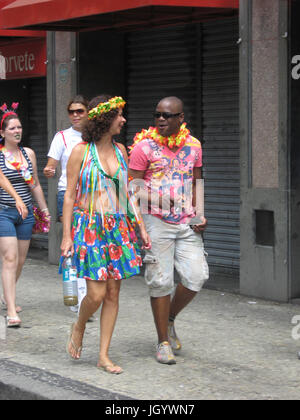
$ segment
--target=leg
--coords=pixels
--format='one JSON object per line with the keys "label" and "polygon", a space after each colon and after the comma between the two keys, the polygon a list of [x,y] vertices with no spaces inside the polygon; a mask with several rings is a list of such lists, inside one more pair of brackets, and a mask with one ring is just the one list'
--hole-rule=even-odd
{"label": "leg", "polygon": [[193,299],[200,290],[201,290],[204,283],[208,278],[208,267],[204,252],[202,236],[192,231],[188,225],[182,232],[176,241],[175,256],[175,267],[181,279],[181,284],[178,285],[175,295],[172,301],[170,312],[170,317],[174,319]]}
{"label": "leg", "polygon": [[150,215],[143,215],[147,231],[151,237],[152,245],[151,250],[147,250],[144,262],[146,263],[145,278],[146,284],[148,285],[151,298],[151,305],[158,337],[158,343],[156,357],[158,362],[166,364],[175,364],[176,362],[168,341],[168,324],[170,309],[170,304],[171,296],[174,286],[174,258],[176,234],[178,227],[164,222]]}
{"label": "leg", "polygon": [[146,264],[145,277],[145,281],[149,288],[149,292],[151,297],[151,303],[153,314],[158,336],[158,343],[168,341],[168,336],[167,332],[170,307],[170,297],[172,293],[174,285],[174,260],[176,231],[177,227],[166,223],[150,215],[144,215],[144,221],[152,242],[152,249],[146,251],[146,255],[144,260]]}
{"label": "leg", "polygon": [[171,320],[175,320],[176,316],[192,301],[197,294],[198,293],[188,289],[181,284],[179,284],[176,289],[176,291],[171,303],[169,317]]}
{"label": "leg", "polygon": [[2,262],[2,280],[4,296],[7,306],[7,316],[13,318],[17,317],[16,308],[16,281],[18,262],[18,242],[16,237],[0,237],[0,255]]}
{"label": "leg", "polygon": [[151,304],[156,328],[158,336],[158,344],[163,342],[168,341],[168,323],[170,311],[170,295],[163,297],[156,297],[158,298],[151,297]]}
{"label": "leg", "polygon": [[30,240],[18,240],[18,263],[16,275],[16,282],[17,282],[21,274],[28,252],[30,244]]}
{"label": "leg", "polygon": [[100,350],[98,367],[108,367],[110,373],[121,373],[121,368],[117,366],[114,366],[113,362],[109,359],[109,349],[114,329],[118,314],[119,308],[119,296],[121,285],[121,281],[112,279],[107,279],[107,292],[103,304],[101,314],[101,321],[100,319],[101,327]]}
{"label": "leg", "polygon": [[83,300],[81,304],[78,320],[74,325],[72,335],[72,340],[74,345],[70,342],[68,346],[68,351],[70,355],[73,359],[80,359],[80,352],[75,350],[81,348],[86,324],[89,318],[98,310],[100,306],[103,301],[106,294],[106,283],[102,282],[92,281],[87,281],[87,294]]}
{"label": "leg", "polygon": [[181,343],[176,334],[174,324],[175,318],[194,298],[201,289],[204,283],[208,278],[208,267],[204,253],[203,243],[201,235],[197,234],[191,230],[189,226],[186,226],[186,230],[182,230],[182,236],[178,238],[175,251],[175,266],[181,278],[181,282],[177,287],[174,297],[171,303],[170,312],[168,332],[171,345],[174,350],[181,350]]}
{"label": "leg", "polygon": [[171,303],[170,313],[168,327],[168,338],[170,343],[173,350],[177,352],[181,350],[182,346],[181,342],[177,336],[174,323],[176,317],[192,300],[196,296],[197,292],[192,291],[188,289],[181,284],[179,284],[176,289],[176,291]]}

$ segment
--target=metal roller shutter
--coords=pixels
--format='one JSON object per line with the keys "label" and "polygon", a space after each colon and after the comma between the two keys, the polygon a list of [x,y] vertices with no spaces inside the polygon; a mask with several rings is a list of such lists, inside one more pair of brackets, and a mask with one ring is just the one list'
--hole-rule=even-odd
{"label": "metal roller shutter", "polygon": [[38,173],[40,182],[47,200],[48,193],[48,181],[43,174],[43,169],[46,165],[47,161],[48,146],[47,141],[47,106],[46,83],[46,78],[39,78],[37,79],[31,79],[28,84],[28,124],[29,128],[28,133],[28,139],[29,147],[33,149],[37,157]]}
{"label": "metal roller shutter", "polygon": [[239,120],[238,116],[239,90],[238,49],[236,43],[238,36],[238,19],[215,21],[197,25],[189,25],[160,29],[155,29],[128,34],[127,51],[128,90],[127,95],[128,104],[127,111],[128,122],[127,129],[127,145],[131,144],[136,132],[153,124],[153,112],[159,99],[166,96],[179,96],[185,103],[186,120],[193,135],[203,140],[203,151],[206,203],[205,212],[209,222],[205,235],[205,245],[209,255],[209,264],[217,269],[228,271],[239,267]]}
{"label": "metal roller shutter", "polygon": [[[28,137],[29,147],[33,149],[37,158],[38,174],[40,183],[47,201],[48,196],[48,180],[43,174],[43,169],[47,162],[48,145],[47,140],[47,105],[46,82],[46,78],[38,78],[28,80]],[[48,235],[44,234],[34,234],[31,243],[31,247],[38,248],[48,248]]]}
{"label": "metal roller shutter", "polygon": [[203,24],[202,39],[203,43],[202,70],[202,134],[204,143],[205,209],[209,224],[205,234],[205,245],[209,255],[209,263],[214,266],[225,267],[230,270],[239,268],[240,243],[239,216],[240,200],[239,127],[239,55],[237,43],[238,37],[238,19],[221,20]]}
{"label": "metal roller shutter", "polygon": [[185,101],[187,121],[191,130],[195,128],[196,115],[195,110],[196,96],[195,87],[197,76],[197,44],[196,40],[197,29],[195,25],[188,25],[172,28],[158,29],[135,32],[128,35],[127,64],[128,79],[127,96],[128,101],[127,114],[128,119],[127,128],[127,144],[131,144],[136,132],[153,124],[153,114],[158,101],[162,98],[168,96],[178,96]]}

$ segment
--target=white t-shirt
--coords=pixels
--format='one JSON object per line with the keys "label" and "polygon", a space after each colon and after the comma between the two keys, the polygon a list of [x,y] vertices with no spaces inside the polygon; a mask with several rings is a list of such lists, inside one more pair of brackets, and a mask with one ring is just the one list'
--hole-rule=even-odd
{"label": "white t-shirt", "polygon": [[65,191],[67,187],[67,173],[66,169],[69,158],[74,147],[79,144],[82,140],[82,136],[81,132],[74,130],[72,127],[64,131],[62,136],[62,132],[58,132],[55,136],[51,144],[50,151],[49,149],[48,157],[52,158],[58,161],[60,160],[62,173],[58,185],[58,191]]}

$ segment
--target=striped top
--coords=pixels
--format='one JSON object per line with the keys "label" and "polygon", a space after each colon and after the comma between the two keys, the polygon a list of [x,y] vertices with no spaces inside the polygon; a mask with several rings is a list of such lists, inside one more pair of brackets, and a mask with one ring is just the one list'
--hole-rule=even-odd
{"label": "striped top", "polygon": [[[30,188],[19,171],[15,169],[11,169],[6,166],[4,154],[0,152],[0,168],[4,174],[11,183],[14,188],[23,201],[26,206],[32,206],[32,197]],[[11,207],[15,207],[15,200],[4,190],[0,186],[0,205],[3,205]],[[28,164],[28,169],[33,176],[33,169],[32,164],[26,152],[23,147],[19,147],[26,160]]]}

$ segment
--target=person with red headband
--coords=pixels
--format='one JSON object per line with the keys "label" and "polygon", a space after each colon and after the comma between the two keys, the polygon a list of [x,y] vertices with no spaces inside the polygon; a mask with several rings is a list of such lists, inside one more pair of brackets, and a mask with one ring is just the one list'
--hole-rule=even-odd
{"label": "person with red headband", "polygon": [[6,177],[27,208],[28,214],[26,218],[21,217],[17,207],[15,199],[4,190],[0,188],[0,257],[2,264],[2,281],[4,296],[2,300],[6,304],[7,310],[7,318],[6,316],[7,327],[21,327],[21,321],[18,315],[22,308],[16,306],[16,283],[20,276],[28,251],[35,221],[33,213],[33,197],[46,216],[50,216],[42,189],[40,185],[37,173],[37,166],[36,157],[34,151],[28,148],[24,148],[20,146],[22,138],[22,126],[16,111],[18,104],[14,103],[10,111],[5,103],[0,108],[3,114],[0,124],[0,169]]}

